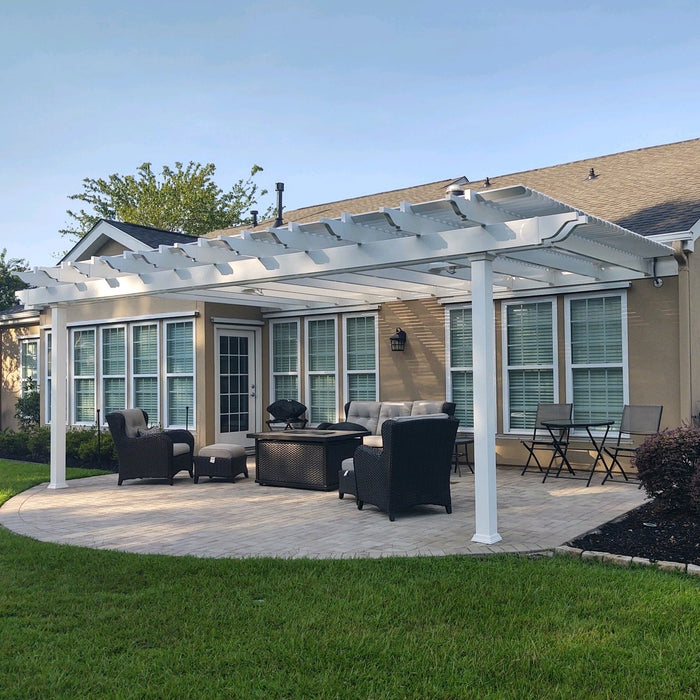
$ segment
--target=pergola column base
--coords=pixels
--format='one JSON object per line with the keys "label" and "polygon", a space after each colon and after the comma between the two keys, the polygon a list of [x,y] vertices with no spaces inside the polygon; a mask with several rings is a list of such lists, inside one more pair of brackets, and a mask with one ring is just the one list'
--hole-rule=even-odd
{"label": "pergola column base", "polygon": [[472,538],[473,543],[474,542],[486,544],[493,544],[498,542],[502,540],[501,536],[497,533],[491,534],[483,534],[475,533]]}

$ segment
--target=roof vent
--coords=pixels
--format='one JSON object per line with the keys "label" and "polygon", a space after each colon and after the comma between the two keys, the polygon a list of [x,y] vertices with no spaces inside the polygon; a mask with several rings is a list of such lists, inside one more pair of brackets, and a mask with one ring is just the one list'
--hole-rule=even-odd
{"label": "roof vent", "polygon": [[595,179],[599,176],[595,173],[594,168],[591,167],[589,171],[589,173],[586,179],[589,180]]}
{"label": "roof vent", "polygon": [[252,222],[252,224],[253,228],[257,227],[258,223],[258,214],[259,214],[258,210],[251,210]]}
{"label": "roof vent", "polygon": [[464,191],[463,187],[456,183],[451,183],[446,189],[446,197],[453,196],[460,196],[464,195]]}
{"label": "roof vent", "polygon": [[491,185],[490,178],[487,176],[484,182],[484,187],[490,187]]}

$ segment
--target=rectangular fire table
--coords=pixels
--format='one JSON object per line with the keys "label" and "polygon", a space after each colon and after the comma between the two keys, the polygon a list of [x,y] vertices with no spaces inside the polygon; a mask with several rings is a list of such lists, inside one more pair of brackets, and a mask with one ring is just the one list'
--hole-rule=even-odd
{"label": "rectangular fire table", "polygon": [[262,485],[270,485],[319,490],[332,490],[338,487],[338,474],[343,460],[352,457],[366,431],[353,431],[301,429],[247,434],[255,440],[256,472],[256,482]]}

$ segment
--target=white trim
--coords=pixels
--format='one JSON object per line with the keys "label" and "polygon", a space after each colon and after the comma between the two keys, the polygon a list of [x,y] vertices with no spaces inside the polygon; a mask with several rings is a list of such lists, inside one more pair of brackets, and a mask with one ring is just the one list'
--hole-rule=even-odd
{"label": "white trim", "polygon": [[252,319],[232,318],[218,317],[210,316],[210,322],[214,324],[244,326],[248,325],[255,326],[265,326],[264,321]]}
{"label": "white trim", "polygon": [[[307,405],[309,419],[311,419],[311,414],[312,408],[310,394],[310,377],[312,376],[309,367],[309,323],[313,321],[332,320],[334,331],[334,364],[333,375],[335,379],[335,414],[330,422],[336,422],[341,408],[339,404],[340,399],[338,381],[338,317],[334,314],[326,314],[325,316],[304,319],[305,338],[304,347],[304,379],[305,389],[304,393],[305,399],[304,403]],[[330,373],[315,371],[313,375],[326,375]]]}
{"label": "white trim", "polygon": [[[531,433],[533,429],[510,429],[510,416],[509,371],[511,367],[508,362],[508,327],[507,310],[508,306],[543,303],[549,303],[552,311],[551,315],[552,333],[552,363],[551,367],[553,375],[553,392],[552,403],[558,403],[559,389],[558,377],[559,373],[558,362],[558,312],[557,297],[539,297],[529,302],[527,299],[509,300],[501,304],[501,360],[502,382],[502,411],[503,433],[519,435]],[[530,369],[547,368],[543,365],[536,366],[517,366],[523,369]]]}
{"label": "white trim", "polygon": [[372,311],[378,311],[381,307],[380,303],[379,304],[367,305],[343,307],[329,307],[313,309],[297,310],[293,310],[281,312],[272,312],[263,314],[263,319],[269,319],[291,317],[303,317],[319,315],[328,315],[350,313],[358,313]]}
{"label": "white trim", "polygon": [[[588,285],[579,285],[568,287],[557,287],[538,289],[494,292],[493,296],[495,300],[505,300],[541,296],[550,296],[554,295],[558,296],[579,293],[594,293],[600,291],[623,289],[631,288],[632,280],[627,281],[594,284]],[[442,297],[437,299],[437,302],[442,305],[461,304],[470,303],[471,299],[471,295],[461,295],[453,297]]]}
{"label": "white trim", "polygon": [[[571,319],[570,304],[572,300],[576,300],[612,296],[621,296],[621,329],[623,388],[623,406],[629,402],[629,365],[628,342],[628,320],[627,293],[623,290],[617,295],[606,292],[588,295],[584,294],[574,295],[568,295],[564,297],[564,327],[565,349],[566,397],[566,401],[573,403],[573,373],[571,351],[571,330],[570,325]],[[600,365],[607,368],[610,364]]]}
{"label": "white trim", "polygon": [[[302,381],[301,380],[301,326],[300,319],[296,318],[290,318],[288,319],[279,319],[271,320],[268,326],[268,350],[269,362],[268,395],[267,400],[269,405],[275,401],[275,378],[277,375],[284,376],[297,376],[297,394],[296,399],[301,400]],[[296,336],[297,358],[295,373],[276,373],[274,370],[274,326],[283,324],[281,323],[294,323],[296,326]]]}
{"label": "white trim", "polygon": [[[200,316],[198,310],[177,312],[153,313],[135,316],[112,317],[90,320],[69,322],[67,327],[72,329],[82,326],[110,325],[130,323],[141,323],[156,322],[163,320],[174,318],[187,318]],[[42,325],[41,329],[51,329],[51,323]]]}
{"label": "white trim", "polygon": [[[342,334],[343,368],[343,392],[342,401],[343,405],[350,400],[349,391],[348,352],[347,329],[347,321],[351,318],[372,318],[374,322],[375,347],[374,348],[374,368],[373,372],[375,380],[374,389],[374,401],[378,401],[380,384],[379,375],[379,362],[378,313],[373,313],[369,314],[365,313],[351,313],[342,315]],[[361,372],[356,371],[352,374],[369,373],[365,371]]]}

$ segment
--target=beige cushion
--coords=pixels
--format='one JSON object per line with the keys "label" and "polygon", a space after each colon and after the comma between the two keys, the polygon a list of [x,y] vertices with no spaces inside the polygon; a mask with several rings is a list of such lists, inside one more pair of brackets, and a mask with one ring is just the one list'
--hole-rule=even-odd
{"label": "beige cushion", "polygon": [[125,423],[125,433],[128,438],[134,438],[139,436],[139,432],[148,428],[147,427],[141,409],[128,409],[121,411],[121,412],[124,417]]}
{"label": "beige cushion", "polygon": [[386,420],[403,416],[409,416],[411,413],[411,402],[382,402],[379,414],[377,425],[375,432],[380,435],[382,425]]}
{"label": "beige cushion", "polygon": [[443,401],[419,400],[413,402],[410,414],[413,416],[426,415],[438,413],[442,413]]}
{"label": "beige cushion", "polygon": [[245,455],[245,449],[241,445],[221,443],[217,443],[200,448],[198,455],[201,457],[206,457],[223,458],[228,459]]}
{"label": "beige cushion", "polygon": [[370,433],[376,433],[381,404],[380,402],[362,401],[351,401],[346,418],[346,422],[358,424],[364,426]]}
{"label": "beige cushion", "polygon": [[177,456],[188,453],[190,449],[189,445],[186,443],[173,443],[173,456]]}
{"label": "beige cushion", "polygon": [[382,435],[370,435],[363,437],[363,444],[370,447],[375,447],[382,448],[383,444]]}
{"label": "beige cushion", "polygon": [[341,470],[344,472],[350,471],[354,469],[354,461],[352,457],[351,457],[343,460],[342,459],[341,466]]}

